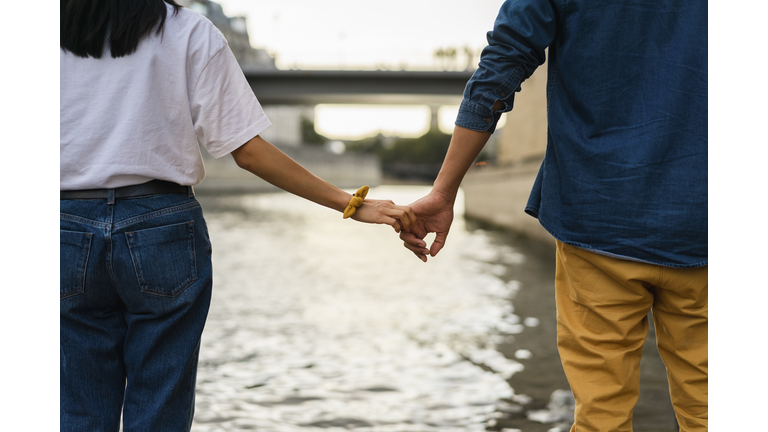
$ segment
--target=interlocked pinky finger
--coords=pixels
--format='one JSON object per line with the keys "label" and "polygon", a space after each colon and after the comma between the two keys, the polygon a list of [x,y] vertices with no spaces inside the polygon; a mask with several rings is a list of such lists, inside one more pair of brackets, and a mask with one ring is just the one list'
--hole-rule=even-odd
{"label": "interlocked pinky finger", "polygon": [[410,230],[410,221],[404,211],[399,210],[395,210],[391,215],[390,213],[391,216],[400,221],[405,229],[408,231]]}

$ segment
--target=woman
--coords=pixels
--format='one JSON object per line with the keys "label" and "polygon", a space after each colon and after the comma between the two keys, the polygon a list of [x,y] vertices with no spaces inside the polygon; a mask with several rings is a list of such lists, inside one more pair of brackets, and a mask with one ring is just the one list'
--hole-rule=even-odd
{"label": "woman", "polygon": [[[216,158],[231,154],[239,166],[285,190],[340,212],[349,205],[353,196],[316,177],[258,136],[270,125],[220,32],[207,20],[169,0],[61,0],[60,109],[61,268],[60,357],[61,431],[118,431],[122,412],[124,431],[189,431],[193,417],[195,380],[200,340],[210,301],[212,283],[211,246],[202,212],[191,187],[203,180],[204,170],[197,140]],[[351,217],[361,222],[389,224],[396,230],[408,229],[414,217],[410,209],[388,201],[364,200]]]}

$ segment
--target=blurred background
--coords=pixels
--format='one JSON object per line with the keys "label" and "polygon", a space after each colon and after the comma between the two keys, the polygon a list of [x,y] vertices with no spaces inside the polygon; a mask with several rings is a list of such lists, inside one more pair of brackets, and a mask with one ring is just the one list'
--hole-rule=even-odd
{"label": "blurred background", "polygon": [[[393,1],[386,4],[348,1],[319,2],[301,1],[230,1],[215,2],[185,0],[183,4],[208,18],[223,32],[273,125],[261,135],[322,177],[342,187],[352,187],[362,181],[372,186],[400,181],[430,183],[436,175],[448,145],[464,87],[474,71],[501,2],[488,0],[473,2],[470,8],[458,1]],[[247,176],[227,164],[214,163],[209,163],[207,187],[232,190],[238,188],[237,176]],[[489,164],[496,160],[499,134],[495,134],[482,157]],[[326,154],[342,156],[329,159]]]}
{"label": "blurred background", "polygon": [[[554,241],[523,209],[546,148],[545,66],[541,66],[516,95],[516,110],[506,115],[463,183],[447,247],[425,265],[405,249],[390,227],[365,225],[342,220],[339,214],[278,190],[237,167],[230,156],[215,160],[202,149],[207,177],[196,189],[207,218],[214,249],[215,288],[201,350],[194,431],[432,431],[568,431],[572,423],[573,400],[557,354],[554,296]],[[366,183],[372,187],[368,197],[408,204],[428,193],[445,154],[465,84],[474,71],[502,1],[394,0],[385,3],[342,0],[327,1],[183,0],[179,3],[207,17],[222,31],[273,126],[261,135],[321,178],[351,191]],[[652,328],[642,365],[642,395],[635,412],[635,431],[677,431],[667,392],[665,370],[656,351]]]}

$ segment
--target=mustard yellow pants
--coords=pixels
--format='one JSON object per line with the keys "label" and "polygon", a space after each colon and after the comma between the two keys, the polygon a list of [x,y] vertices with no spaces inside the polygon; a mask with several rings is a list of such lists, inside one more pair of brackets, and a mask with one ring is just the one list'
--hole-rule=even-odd
{"label": "mustard yellow pants", "polygon": [[680,269],[618,259],[597,254],[557,241],[556,298],[558,330],[558,347],[564,370],[576,400],[574,432],[632,431],[632,412],[639,395],[640,361],[649,326],[647,316],[652,311],[656,333],[658,350],[667,369],[671,399],[681,431],[708,431],[708,267]]}

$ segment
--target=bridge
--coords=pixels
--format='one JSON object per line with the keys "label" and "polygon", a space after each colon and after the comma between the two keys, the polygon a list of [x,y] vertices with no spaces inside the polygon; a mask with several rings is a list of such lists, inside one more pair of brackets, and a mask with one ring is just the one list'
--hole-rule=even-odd
{"label": "bridge", "polygon": [[472,75],[472,71],[449,72],[427,71],[360,71],[338,70],[288,70],[244,69],[244,74],[261,104],[266,105],[314,105],[324,103],[347,104],[420,104],[433,106],[446,105],[457,105],[461,102],[465,85]]}

